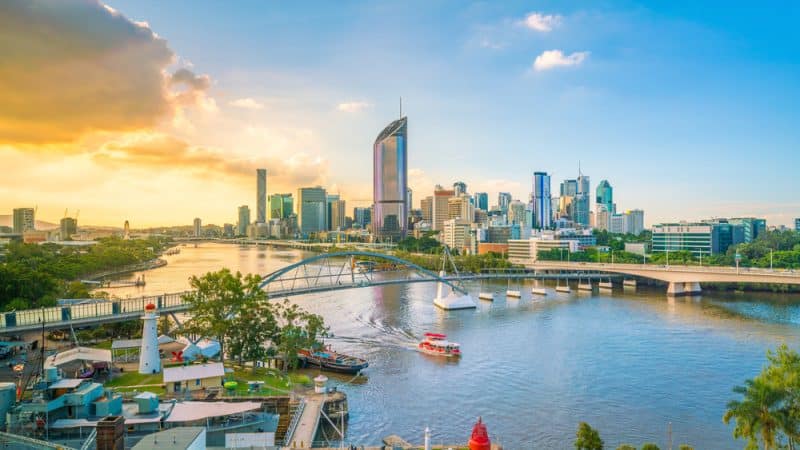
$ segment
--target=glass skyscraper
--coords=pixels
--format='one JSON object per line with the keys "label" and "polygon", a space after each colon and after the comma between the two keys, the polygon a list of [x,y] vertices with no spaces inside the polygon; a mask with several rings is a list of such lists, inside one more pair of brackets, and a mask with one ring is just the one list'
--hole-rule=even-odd
{"label": "glass skyscraper", "polygon": [[612,213],[612,214],[616,212],[615,207],[613,201],[613,188],[607,180],[602,180],[598,185],[596,192],[596,204],[598,207],[598,211],[600,210],[599,206],[604,205],[606,212]]}
{"label": "glass skyscraper", "polygon": [[269,196],[270,219],[285,219],[290,217],[294,210],[293,199],[291,192],[286,194],[274,194]]}
{"label": "glass skyscraper", "polygon": [[267,190],[266,183],[266,169],[256,169],[257,173],[257,194],[256,209],[257,213],[256,218],[256,223],[266,223],[266,201],[267,197],[266,194]]}
{"label": "glass skyscraper", "polygon": [[551,188],[550,176],[545,172],[534,172],[532,196],[533,204],[533,227],[539,229],[547,229],[551,228],[551,224],[552,212],[551,207],[552,205],[550,192]]}
{"label": "glass skyscraper", "polygon": [[488,211],[488,194],[484,192],[479,192],[474,194],[475,202],[475,207],[484,211]]}
{"label": "glass skyscraper", "polygon": [[396,241],[405,237],[408,225],[407,214],[408,209],[407,200],[407,117],[402,117],[388,125],[377,137],[374,144],[373,198],[374,202],[374,210],[372,220],[374,238],[379,241]]}

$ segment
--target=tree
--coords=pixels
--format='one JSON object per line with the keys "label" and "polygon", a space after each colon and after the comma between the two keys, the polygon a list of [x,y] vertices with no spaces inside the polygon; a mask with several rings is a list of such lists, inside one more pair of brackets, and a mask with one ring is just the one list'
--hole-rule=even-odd
{"label": "tree", "polygon": [[604,445],[597,430],[593,429],[587,422],[580,422],[576,435],[576,439],[574,443],[575,450],[602,450]]}
{"label": "tree", "polygon": [[258,288],[258,277],[255,281],[255,290],[249,294],[243,307],[230,321],[231,331],[228,344],[229,352],[232,356],[238,359],[240,366],[243,360],[252,362],[252,371],[256,373],[257,362],[266,358],[269,353],[265,343],[274,339],[279,330],[274,311],[274,307],[267,302],[266,294]]}
{"label": "tree", "polygon": [[[190,277],[190,285],[193,290],[183,296],[183,300],[189,304],[191,317],[183,327],[188,334],[193,334],[217,340],[220,346],[220,359],[224,359],[224,347],[234,329],[229,321],[245,306],[248,294],[246,287],[247,280],[238,272],[234,275],[226,268],[216,272],[210,272],[200,277],[194,276]],[[247,277],[253,279],[253,275]]]}
{"label": "tree", "polygon": [[621,444],[615,449],[618,450],[636,450],[636,447],[633,446],[629,444]]}
{"label": "tree", "polygon": [[681,444],[679,448],[679,450],[693,450],[695,449],[691,446],[686,444]]}
{"label": "tree", "polygon": [[277,305],[283,324],[275,338],[278,350],[283,356],[285,369],[298,367],[298,355],[299,349],[319,349],[322,345],[320,339],[327,337],[329,330],[324,324],[322,317],[305,311],[295,304],[290,304],[287,298],[282,304]]}
{"label": "tree", "polygon": [[752,380],[746,380],[745,386],[736,386],[733,391],[743,396],[742,400],[734,400],[729,402],[723,420],[727,425],[732,418],[736,423],[733,433],[735,438],[743,438],[748,440],[747,448],[758,448],[759,440],[765,450],[775,449],[777,445],[777,437],[782,420],[780,408],[782,397],[781,392],[761,379],[757,378]]}
{"label": "tree", "polygon": [[652,443],[646,443],[642,446],[641,450],[660,450],[660,449],[656,444]]}

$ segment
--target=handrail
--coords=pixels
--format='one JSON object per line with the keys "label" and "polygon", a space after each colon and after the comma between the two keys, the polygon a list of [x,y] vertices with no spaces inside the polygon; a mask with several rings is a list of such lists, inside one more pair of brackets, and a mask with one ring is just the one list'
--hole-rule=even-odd
{"label": "handrail", "polygon": [[291,440],[299,422],[305,407],[306,401],[304,398],[301,398],[300,402],[291,420],[286,432],[284,439],[284,446],[290,446]]}
{"label": "handrail", "polygon": [[94,427],[84,443],[81,447],[80,450],[90,450],[95,442],[96,441],[97,429],[98,428]]}

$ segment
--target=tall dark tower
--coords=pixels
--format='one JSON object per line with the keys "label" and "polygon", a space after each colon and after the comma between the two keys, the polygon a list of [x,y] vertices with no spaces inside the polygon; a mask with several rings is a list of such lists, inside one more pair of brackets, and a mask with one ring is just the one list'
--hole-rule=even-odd
{"label": "tall dark tower", "polygon": [[402,117],[387,126],[377,137],[374,144],[374,166],[373,189],[374,210],[372,220],[373,233],[376,241],[398,241],[405,237],[407,230],[407,214],[408,210],[407,199],[407,117]]}

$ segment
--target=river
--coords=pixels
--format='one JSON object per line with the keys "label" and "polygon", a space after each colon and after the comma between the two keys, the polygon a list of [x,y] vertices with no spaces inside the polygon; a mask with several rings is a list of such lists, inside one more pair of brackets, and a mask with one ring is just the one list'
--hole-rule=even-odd
{"label": "river", "polygon": [[[706,293],[700,298],[668,299],[663,290],[641,288],[634,292],[556,294],[551,290],[546,298],[530,298],[531,281],[519,285],[524,297],[516,301],[497,294],[494,302],[481,301],[478,310],[444,312],[431,305],[436,285],[425,283],[372,287],[295,297],[291,299],[310,311],[323,315],[336,337],[331,341],[336,349],[369,359],[366,375],[357,379],[332,376],[332,384],[348,393],[351,414],[346,441],[377,445],[387,434],[397,434],[412,442],[421,442],[424,428],[430,426],[434,444],[465,442],[477,417],[482,416],[494,441],[510,449],[570,449],[579,420],[598,428],[608,449],[625,442],[638,446],[650,440],[667,449],[667,429],[671,422],[674,449],[683,442],[705,450],[743,448],[745,442],[732,440],[732,427],[721,423],[726,403],[735,397],[731,388],[756,374],[765,363],[765,351],[784,342],[796,348],[800,331],[800,297],[765,293]],[[168,266],[146,272],[147,286],[110,290],[121,297],[187,290],[189,276],[225,268],[263,275],[311,254],[294,250],[206,243],[181,247],[181,254],[166,257]],[[427,331],[443,332],[462,345],[463,356],[459,362],[447,362],[412,351],[414,343]],[[506,283],[480,286],[477,281],[468,285],[476,299],[479,290],[506,291]],[[126,275],[132,280],[142,273]]]}

